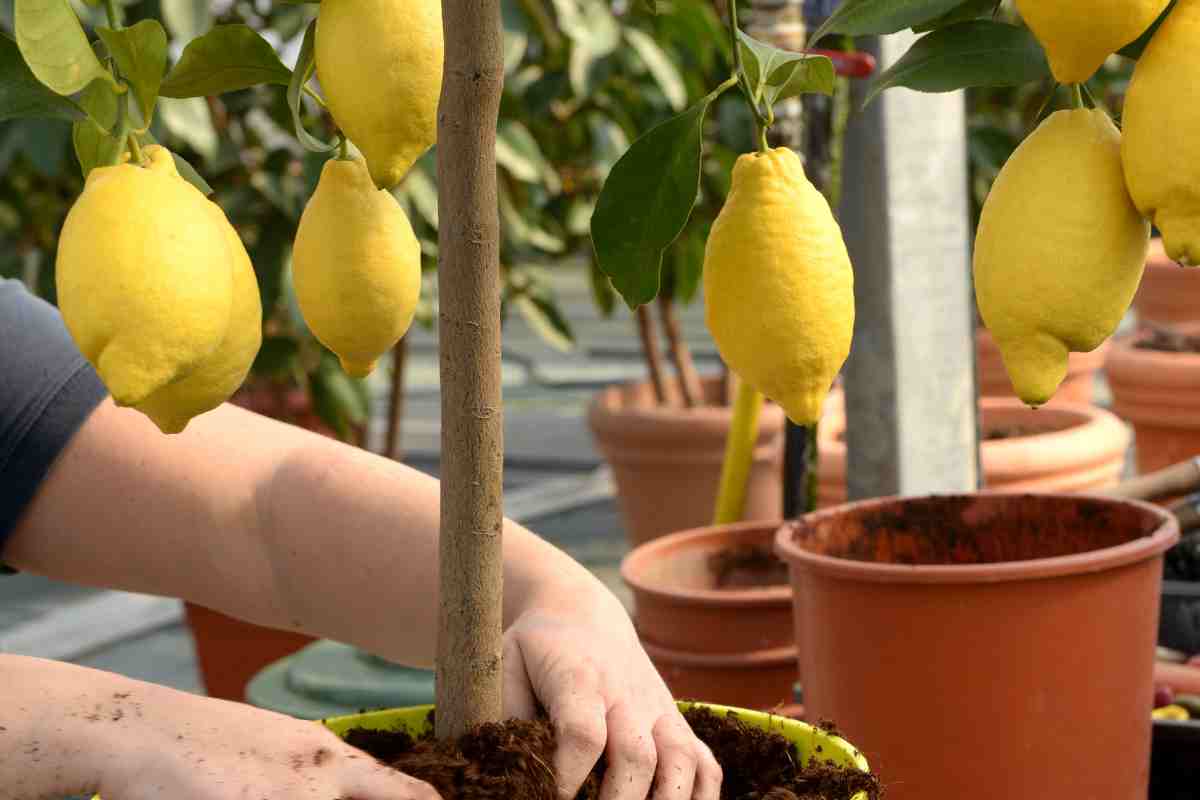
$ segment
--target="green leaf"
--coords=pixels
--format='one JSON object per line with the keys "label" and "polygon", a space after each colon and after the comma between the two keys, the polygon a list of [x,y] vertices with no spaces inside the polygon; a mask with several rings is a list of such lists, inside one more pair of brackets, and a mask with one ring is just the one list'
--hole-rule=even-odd
{"label": "green leaf", "polygon": [[756,39],[739,30],[738,37],[747,79],[754,94],[772,105],[785,99],[807,93],[832,94],[836,74],[832,62],[828,57],[787,51]]}
{"label": "green leaf", "polygon": [[160,103],[159,116],[163,124],[170,133],[187,144],[203,157],[206,163],[211,163],[216,157],[219,147],[219,139],[214,126],[210,108],[205,97],[191,97],[186,99],[164,98]]}
{"label": "green leaf", "polygon": [[1178,0],[1173,0],[1170,4],[1146,32],[1136,40],[1117,52],[1121,55],[1134,60],[1140,59],[1142,54],[1159,28],[1177,4]]}
{"label": "green leaf", "polygon": [[948,92],[970,87],[1014,86],[1046,78],[1051,74],[1044,52],[1031,32],[1025,28],[991,21],[979,20],[957,24],[928,34],[917,41],[906,54],[873,81],[865,101],[869,102],[881,92],[889,88],[900,86],[925,92]]}
{"label": "green leaf", "polygon": [[292,74],[282,63],[272,47],[260,34],[243,24],[218,25],[204,35],[189,42],[178,61],[161,86],[160,94],[167,97],[182,98],[215,95],[247,88],[261,84],[288,85]]}
{"label": "green leaf", "polygon": [[99,26],[96,31],[111,53],[124,80],[129,83],[137,99],[143,120],[151,120],[166,66],[167,52],[167,34],[157,20],[149,19],[140,22],[129,28],[114,30]]}
{"label": "green leaf", "polygon": [[529,183],[541,183],[551,194],[558,194],[561,190],[561,182],[557,172],[544,155],[538,143],[526,126],[519,121],[510,119],[503,122],[497,132],[496,147],[496,162],[505,168],[514,178]]}
{"label": "green leaf", "polygon": [[673,110],[681,112],[687,105],[687,89],[680,71],[671,58],[649,34],[635,28],[626,28],[624,37],[640,58],[659,87]]}
{"label": "green leaf", "polygon": [[917,33],[924,33],[960,22],[976,19],[985,15],[994,16],[1001,0],[960,0],[960,5],[943,15],[918,25],[913,25],[913,31]]}
{"label": "green leaf", "polygon": [[703,120],[708,108],[725,87],[721,87],[684,112],[657,126],[636,140],[611,171],[599,197],[591,226],[593,243],[598,264],[631,309],[653,300],[659,291],[663,252],[677,237],[687,222],[699,193]]}
{"label": "green leaf", "polygon": [[329,153],[338,148],[339,140],[325,142],[310,134],[305,128],[301,119],[304,86],[312,76],[315,70],[315,43],[316,19],[309,23],[305,31],[295,68],[291,74],[287,90],[287,101],[291,111],[296,134],[302,145],[311,152],[320,153]]}
{"label": "green leaf", "polygon": [[960,4],[963,0],[843,0],[832,14],[814,33],[808,42],[813,46],[827,34],[872,35],[888,34],[919,25],[947,13]]}
{"label": "green leaf", "polygon": [[547,253],[556,254],[564,252],[566,248],[565,243],[561,238],[528,221],[514,202],[505,182],[500,182],[497,188],[499,214],[504,234],[504,240],[518,247],[532,247]]}
{"label": "green leaf", "polygon": [[557,16],[560,29],[577,45],[585,47],[595,55],[602,56],[610,54],[616,50],[620,43],[620,26],[607,3],[602,0],[552,0]]}
{"label": "green leaf", "polygon": [[188,41],[208,31],[212,24],[212,16],[210,0],[160,0],[161,14],[176,40]]}
{"label": "green leaf", "polygon": [[189,182],[206,196],[212,195],[214,190],[186,159],[176,153],[171,152],[177,171],[181,177]]}
{"label": "green leaf", "polygon": [[51,91],[37,79],[22,57],[16,42],[0,33],[0,121],[23,118],[47,118],[74,121],[83,119],[84,113],[76,103]]}
{"label": "green leaf", "polygon": [[95,79],[104,79],[116,85],[115,78],[100,62],[93,50],[74,11],[66,0],[16,0],[14,10],[16,38],[21,54],[32,72],[44,85],[60,95],[71,95],[80,91]]}
{"label": "green leaf", "polygon": [[419,163],[407,174],[399,190],[409,201],[418,214],[435,230],[438,226],[438,204],[437,189],[435,181],[423,167],[422,162]]}
{"label": "green leaf", "polygon": [[72,128],[72,137],[75,153],[85,179],[94,167],[115,164],[125,143],[116,136],[108,134],[98,128],[97,123],[109,131],[113,130],[118,118],[118,104],[126,99],[117,96],[109,84],[102,82],[93,82],[80,96],[80,103],[91,118],[75,122]]}
{"label": "green leaf", "polygon": [[509,75],[519,66],[527,51],[530,38],[526,17],[516,0],[505,0],[501,5],[501,12],[503,31],[503,57],[505,74]]}
{"label": "green leaf", "polygon": [[764,94],[766,101],[772,106],[781,101],[804,94],[818,93],[832,96],[836,81],[836,71],[831,59],[825,56],[800,55],[791,58],[773,70],[767,79]]}
{"label": "green leaf", "polygon": [[519,294],[512,300],[515,306],[531,329],[545,342],[552,347],[564,352],[572,350],[575,344],[574,334],[567,320],[558,308],[546,298],[529,294]]}
{"label": "green leaf", "polygon": [[616,293],[609,278],[600,270],[596,260],[592,259],[589,266],[590,284],[594,302],[603,317],[610,317],[615,309],[616,301]]}

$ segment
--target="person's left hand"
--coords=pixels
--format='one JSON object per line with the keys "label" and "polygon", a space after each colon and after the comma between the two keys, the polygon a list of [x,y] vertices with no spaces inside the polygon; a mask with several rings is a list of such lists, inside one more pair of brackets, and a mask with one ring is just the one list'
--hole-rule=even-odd
{"label": "person's left hand", "polygon": [[555,728],[558,745],[554,763],[561,798],[573,798],[602,753],[607,755],[608,765],[601,792],[602,800],[645,800],[654,786],[653,800],[718,800],[722,771],[708,747],[695,737],[644,650],[624,609],[611,594],[583,599],[576,593],[569,609],[539,608],[524,612],[506,632],[504,656],[504,702],[506,715],[532,719],[540,701]]}

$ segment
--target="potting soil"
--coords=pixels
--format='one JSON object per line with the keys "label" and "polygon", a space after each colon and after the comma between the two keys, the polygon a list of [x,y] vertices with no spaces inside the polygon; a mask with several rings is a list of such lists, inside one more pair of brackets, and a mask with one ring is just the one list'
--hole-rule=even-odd
{"label": "potting soil", "polygon": [[789,581],[787,564],[777,557],[769,547],[749,544],[733,546],[716,551],[708,558],[708,567],[713,577],[715,588],[722,589],[749,588],[762,588],[787,585]]}
{"label": "potting soil", "polygon": [[[437,741],[430,736],[417,739],[402,731],[350,730],[345,741],[395,768],[432,785],[445,800],[557,800],[556,784],[551,766],[555,747],[554,730],[546,719],[533,721],[513,720],[497,724],[486,724],[455,742]],[[692,708],[684,714],[697,736],[709,746],[724,772],[720,800],[848,800],[861,791],[873,800],[879,797],[879,784],[874,775],[836,765],[814,752],[806,765],[799,762],[794,745],[782,736],[743,723],[734,714],[722,715],[705,708]],[[577,800],[598,799],[606,765],[603,757],[577,795]]]}

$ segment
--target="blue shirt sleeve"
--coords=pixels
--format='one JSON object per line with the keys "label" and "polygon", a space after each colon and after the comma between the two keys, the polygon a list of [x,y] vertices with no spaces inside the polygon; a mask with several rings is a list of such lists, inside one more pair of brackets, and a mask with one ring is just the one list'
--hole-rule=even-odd
{"label": "blue shirt sleeve", "polygon": [[29,293],[21,282],[0,279],[0,568],[5,544],[53,464],[77,430],[107,394],[100,379],[75,346],[56,308]]}

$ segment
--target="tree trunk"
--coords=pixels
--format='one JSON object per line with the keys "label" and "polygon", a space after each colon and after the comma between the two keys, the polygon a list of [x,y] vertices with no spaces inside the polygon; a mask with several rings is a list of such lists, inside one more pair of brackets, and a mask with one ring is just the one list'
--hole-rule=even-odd
{"label": "tree trunk", "polygon": [[436,734],[441,738],[455,737],[484,722],[501,718],[502,596],[502,491],[503,441],[501,383],[499,228],[494,147],[503,76],[499,0],[443,0],[445,67],[438,119],[439,160],[439,349],[442,405],[441,462],[440,608],[436,674]]}
{"label": "tree trunk", "polygon": [[682,335],[679,321],[675,313],[673,300],[665,294],[660,294],[658,299],[662,325],[666,333],[670,355],[678,375],[685,408],[693,408],[704,404],[703,389],[689,349]]}
{"label": "tree trunk", "polygon": [[657,405],[667,404],[669,396],[665,378],[659,341],[647,306],[643,305],[637,308],[635,315],[646,364],[651,380],[655,395]]}
{"label": "tree trunk", "polygon": [[392,370],[389,403],[389,413],[384,455],[391,460],[399,461],[403,460],[402,437],[402,425],[405,403],[405,388],[404,381],[408,340],[406,335],[399,340],[393,349]]}

